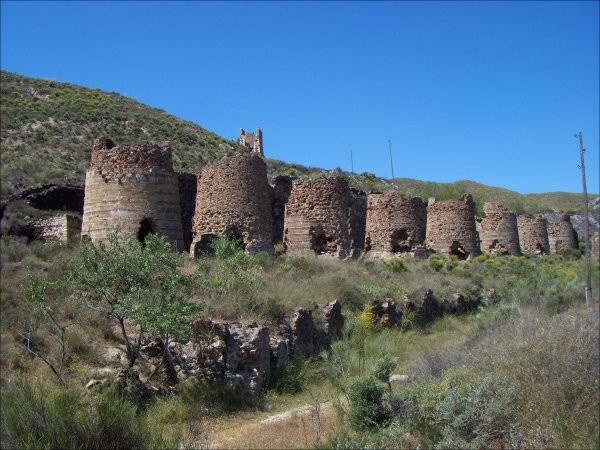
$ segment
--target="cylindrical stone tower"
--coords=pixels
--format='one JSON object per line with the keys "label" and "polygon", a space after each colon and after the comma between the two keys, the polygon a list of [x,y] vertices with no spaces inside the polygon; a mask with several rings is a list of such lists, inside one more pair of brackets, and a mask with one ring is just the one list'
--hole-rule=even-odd
{"label": "cylindrical stone tower", "polygon": [[471,194],[466,194],[457,200],[436,201],[435,197],[429,199],[427,211],[426,242],[427,247],[447,256],[454,255],[462,259],[476,256],[480,254],[479,238],[476,229],[474,210],[475,206]]}
{"label": "cylindrical stone tower", "polygon": [[518,215],[517,220],[520,246],[523,253],[527,253],[548,254],[550,250],[547,227],[547,222],[545,218],[539,217],[533,217],[529,215]]}
{"label": "cylindrical stone tower", "polygon": [[292,190],[285,210],[284,241],[287,251],[312,251],[319,255],[326,255],[341,258],[351,257],[350,214],[352,202],[348,183],[339,177],[322,177],[314,180],[300,179],[294,180]]}
{"label": "cylindrical stone tower", "polygon": [[566,214],[561,214],[557,223],[549,224],[548,223],[547,228],[550,251],[552,253],[561,253],[568,249],[578,249],[578,238],[570,220],[570,216]]}
{"label": "cylindrical stone tower", "polygon": [[368,195],[368,200],[366,226],[365,251],[365,256],[387,258],[414,251],[416,247],[423,246],[426,233],[427,207],[424,201],[418,197],[406,198],[396,192],[388,192],[386,193],[372,193]]}
{"label": "cylindrical stone tower", "polygon": [[179,251],[183,249],[183,244],[178,179],[172,168],[172,155],[169,143],[147,144],[116,145],[108,139],[101,139],[93,147],[90,167],[86,174],[82,235],[87,235],[94,241],[105,240],[109,231],[119,225],[121,229],[120,235],[126,237],[136,237],[141,243],[150,232],[165,235],[170,241],[173,249]]}
{"label": "cylindrical stone tower", "polygon": [[519,239],[516,213],[507,209],[503,205],[496,203],[486,202],[483,208],[485,213],[485,217],[477,220],[477,227],[481,243],[481,251],[488,253],[506,253],[517,256],[521,254]]}
{"label": "cylindrical stone tower", "polygon": [[224,159],[203,168],[198,178],[197,200],[193,225],[193,239],[190,251],[193,256],[201,252],[211,252],[210,244],[213,239],[223,236],[228,236],[238,239],[247,253],[254,254],[261,252],[273,253],[272,237],[273,229],[273,220],[271,206],[271,188],[268,183],[266,164],[262,158],[254,154],[241,154]]}

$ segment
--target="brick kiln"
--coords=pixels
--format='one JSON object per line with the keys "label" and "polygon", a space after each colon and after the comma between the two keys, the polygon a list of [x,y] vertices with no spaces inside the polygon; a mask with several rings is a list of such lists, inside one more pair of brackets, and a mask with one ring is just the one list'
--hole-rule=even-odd
{"label": "brick kiln", "polygon": [[193,239],[190,251],[193,255],[210,251],[210,242],[218,236],[229,236],[239,240],[247,253],[254,254],[261,252],[273,253],[272,237],[273,229],[273,221],[271,205],[271,188],[268,183],[266,164],[262,158],[253,154],[241,154],[224,159],[202,169],[198,179],[196,206],[193,225]]}
{"label": "brick kiln", "polygon": [[486,202],[483,208],[486,217],[477,219],[477,228],[481,242],[481,250],[486,253],[506,253],[517,256],[521,254],[516,213],[507,209],[503,205],[496,203]]}
{"label": "brick kiln", "polygon": [[559,253],[569,249],[576,249],[579,247],[577,234],[570,220],[570,216],[566,214],[561,214],[557,223],[547,224],[547,229],[550,252],[555,253]]}
{"label": "brick kiln", "polygon": [[157,233],[167,236],[174,250],[182,250],[183,246],[178,179],[172,168],[172,153],[168,143],[148,144],[115,145],[110,139],[102,139],[95,144],[92,153],[90,168],[86,173],[84,208],[82,234],[90,237],[92,241],[105,240],[109,231],[120,225],[121,229],[121,236],[136,238],[142,242],[148,233]]}
{"label": "brick kiln", "polygon": [[414,251],[418,247],[422,247],[424,243],[426,230],[427,211],[425,202],[418,197],[410,198],[405,198],[397,192],[388,192],[386,193],[372,193],[368,195],[368,200],[366,226],[365,251],[367,256],[387,258]]}
{"label": "brick kiln", "polygon": [[528,215],[519,215],[517,219],[519,238],[521,249],[524,253],[529,253],[548,254],[550,250],[547,227],[547,220],[541,217],[535,217]]}
{"label": "brick kiln", "polygon": [[426,246],[444,255],[454,255],[462,259],[476,256],[480,254],[479,238],[476,229],[474,210],[475,206],[471,194],[466,194],[457,200],[436,201],[435,197],[429,199],[427,211],[426,242]]}
{"label": "brick kiln", "polygon": [[351,256],[351,234],[350,214],[352,203],[350,189],[347,182],[343,179],[334,176],[318,178],[313,180],[302,179],[294,180],[292,190],[285,210],[284,241],[287,251],[293,252],[300,251],[312,251],[316,254],[344,258]]}

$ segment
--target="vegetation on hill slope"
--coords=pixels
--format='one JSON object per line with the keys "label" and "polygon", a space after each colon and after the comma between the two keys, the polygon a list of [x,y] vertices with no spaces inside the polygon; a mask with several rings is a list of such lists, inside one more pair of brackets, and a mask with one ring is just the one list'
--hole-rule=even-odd
{"label": "vegetation on hill slope", "polygon": [[[197,172],[203,165],[245,149],[233,141],[229,141],[193,123],[179,119],[159,109],[153,108],[113,92],[109,93],[70,84],[26,77],[2,70],[0,80],[1,158],[1,198],[20,190],[49,183],[65,183],[82,184],[94,139],[105,136],[120,144],[144,140],[154,141],[167,140],[172,144],[175,171]],[[440,199],[456,198],[467,192],[473,194],[480,214],[484,201],[499,201],[519,212],[541,212],[557,209],[563,211],[580,212],[582,204],[582,194],[560,193],[523,195],[516,192],[467,181],[448,183],[425,182],[406,178],[395,179],[393,183],[369,173],[352,174],[336,169],[352,186],[366,191],[398,189],[400,193],[426,198],[434,196]],[[274,160],[267,160],[270,176],[284,175],[314,177],[327,171]]]}

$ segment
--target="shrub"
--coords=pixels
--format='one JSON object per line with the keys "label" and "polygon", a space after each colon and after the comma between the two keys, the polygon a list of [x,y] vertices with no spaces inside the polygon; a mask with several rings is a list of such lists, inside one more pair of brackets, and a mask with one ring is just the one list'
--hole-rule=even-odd
{"label": "shrub", "polygon": [[408,270],[405,263],[402,259],[395,258],[388,261],[385,264],[388,269],[393,272],[398,273],[406,272]]}
{"label": "shrub", "polygon": [[368,376],[357,380],[348,387],[348,398],[349,402],[348,415],[348,421],[355,429],[363,431],[376,428],[384,424],[388,416],[387,409],[384,404],[384,396],[386,389],[384,385],[373,376]]}
{"label": "shrub", "polygon": [[430,268],[437,272],[438,272],[443,268],[445,263],[443,257],[442,257],[438,255],[434,254],[429,257],[429,264]]}

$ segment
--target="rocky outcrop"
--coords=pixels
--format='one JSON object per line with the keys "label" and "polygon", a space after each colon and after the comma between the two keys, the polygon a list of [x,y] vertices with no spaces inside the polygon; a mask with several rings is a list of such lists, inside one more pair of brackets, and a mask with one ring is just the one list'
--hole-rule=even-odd
{"label": "rocky outcrop", "polygon": [[417,324],[422,325],[431,321],[441,314],[441,308],[431,289],[423,288],[414,291],[403,298],[401,305],[404,314],[412,314]]}
{"label": "rocky outcrop", "polygon": [[329,347],[334,341],[342,337],[342,331],[344,323],[344,318],[342,314],[341,303],[337,300],[322,306],[316,305],[312,312],[315,334],[314,342],[318,350]]}
{"label": "rocky outcrop", "polygon": [[398,307],[395,301],[389,298],[385,298],[383,299],[374,299],[371,303],[369,309],[374,315],[376,323],[389,327],[401,325],[402,317],[402,312]]}

